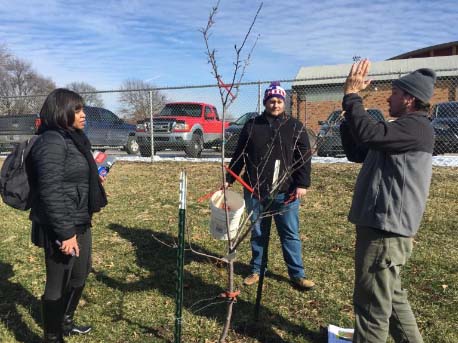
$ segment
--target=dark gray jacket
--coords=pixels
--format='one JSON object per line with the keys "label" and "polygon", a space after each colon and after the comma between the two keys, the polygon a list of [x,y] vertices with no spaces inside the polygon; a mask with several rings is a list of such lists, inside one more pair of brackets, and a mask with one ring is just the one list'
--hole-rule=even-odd
{"label": "dark gray jacket", "polygon": [[434,132],[426,113],[419,112],[411,113],[391,122],[377,122],[368,115],[364,108],[361,97],[355,94],[350,94],[344,97],[343,106],[345,112],[345,120],[341,126],[342,143],[348,159],[355,162],[364,162],[357,179],[352,204],[349,215],[349,220],[353,223],[360,226],[367,226],[409,237],[414,236],[417,232],[424,212],[429,191],[432,172],[432,155],[434,144]]}
{"label": "dark gray jacket", "polygon": [[[49,130],[40,135],[32,149],[29,162],[30,166],[30,178],[32,189],[32,205],[30,218],[34,223],[33,227],[47,230],[46,236],[50,239],[66,240],[78,233],[78,229],[90,227],[91,219],[88,208],[89,176],[89,167],[87,161],[83,155],[76,147],[72,140],[67,136],[64,131],[60,132]],[[34,232],[32,236],[37,238],[38,233]]]}

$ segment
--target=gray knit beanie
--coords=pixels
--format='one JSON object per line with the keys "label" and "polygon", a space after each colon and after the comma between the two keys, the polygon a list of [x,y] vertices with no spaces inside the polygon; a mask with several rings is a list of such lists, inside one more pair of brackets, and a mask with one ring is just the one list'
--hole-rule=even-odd
{"label": "gray knit beanie", "polygon": [[393,81],[392,85],[406,92],[425,103],[428,103],[433,94],[434,89],[434,85],[436,78],[436,73],[431,69],[427,68],[423,68],[417,70],[398,79]]}

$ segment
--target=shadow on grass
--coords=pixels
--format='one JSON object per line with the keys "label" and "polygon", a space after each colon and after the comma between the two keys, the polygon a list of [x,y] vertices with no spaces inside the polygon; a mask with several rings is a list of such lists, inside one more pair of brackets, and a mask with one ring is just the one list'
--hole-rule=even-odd
{"label": "shadow on grass", "polygon": [[[110,229],[116,232],[124,239],[130,241],[135,249],[138,266],[151,271],[152,277],[134,282],[122,282],[109,277],[100,272],[95,272],[97,279],[112,288],[125,292],[132,292],[153,289],[159,290],[163,295],[171,298],[175,298],[176,272],[176,251],[156,241],[152,236],[153,235],[163,242],[171,243],[176,239],[168,234],[137,228],[130,228],[110,223]],[[253,322],[254,304],[241,299],[234,305],[234,313],[231,327],[235,335],[248,336],[263,342],[285,342],[273,328],[277,327],[293,336],[305,338],[312,342],[325,342],[324,338],[320,332],[311,331],[300,325],[294,323],[268,308],[262,306],[260,323]],[[216,301],[215,297],[225,291],[222,287],[206,282],[200,277],[185,270],[184,280],[185,286],[183,307],[197,315],[217,320],[221,325],[225,322],[226,308],[225,304],[205,308],[200,305],[196,307],[196,302],[202,299],[212,299]],[[192,261],[207,262],[208,258],[187,252],[185,259],[185,264]],[[159,334],[163,330],[149,328],[149,332],[165,339],[164,335]],[[204,253],[210,253],[198,245],[193,245],[194,249]],[[118,320],[126,320],[125,316],[120,313]],[[244,265],[239,265],[235,268],[248,268]],[[199,306],[200,310],[196,311]]]}
{"label": "shadow on grass", "polygon": [[17,305],[21,305],[30,311],[31,315],[36,322],[40,322],[40,301],[33,296],[30,292],[19,284],[12,282],[9,280],[14,274],[11,264],[5,263],[0,261],[0,319],[5,327],[12,333],[17,341],[30,343],[41,342],[41,339],[38,335],[31,331],[27,324],[23,320],[22,316],[17,309]]}

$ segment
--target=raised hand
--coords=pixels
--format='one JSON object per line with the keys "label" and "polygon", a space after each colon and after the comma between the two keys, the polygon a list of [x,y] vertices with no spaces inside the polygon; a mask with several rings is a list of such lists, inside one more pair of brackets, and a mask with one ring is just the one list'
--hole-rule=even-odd
{"label": "raised hand", "polygon": [[366,80],[370,67],[371,63],[368,59],[364,59],[360,61],[353,64],[350,71],[345,83],[344,90],[345,95],[353,93],[357,93],[367,88],[371,82],[371,80]]}

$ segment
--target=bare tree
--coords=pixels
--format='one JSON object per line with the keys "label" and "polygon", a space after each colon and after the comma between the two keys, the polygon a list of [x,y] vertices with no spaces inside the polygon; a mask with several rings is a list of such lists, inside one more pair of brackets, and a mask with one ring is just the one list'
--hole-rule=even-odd
{"label": "bare tree", "polygon": [[[213,75],[217,81],[222,107],[222,133],[224,138],[224,125],[226,113],[228,108],[236,99],[239,91],[239,85],[243,78],[246,68],[249,64],[252,52],[256,44],[258,37],[256,39],[247,55],[243,57],[242,53],[246,45],[254,25],[261,10],[263,4],[261,3],[240,45],[235,45],[234,48],[235,55],[230,83],[226,84],[222,81],[222,76],[219,71],[216,55],[216,50],[210,47],[210,42],[211,30],[215,22],[215,17],[219,8],[220,0],[218,0],[216,5],[212,9],[209,15],[206,27],[201,30],[205,43],[208,62],[211,66]],[[228,274],[226,295],[228,299],[226,318],[223,329],[218,342],[225,342],[231,322],[233,305],[236,300],[234,289],[234,270],[233,259],[227,259],[227,266]],[[227,238],[228,236],[227,252],[229,256],[235,252],[237,242],[237,238],[233,241],[229,232],[229,216],[226,208]],[[225,148],[223,143],[221,154],[221,165],[222,183],[226,184],[226,172],[224,162]],[[224,187],[224,203],[226,203],[226,191]]]}
{"label": "bare tree", "polygon": [[11,56],[5,46],[0,44],[0,80],[3,80],[6,74],[6,66]]}
{"label": "bare tree", "polygon": [[7,66],[11,57],[8,51],[4,45],[0,45],[0,98],[1,96],[0,103],[0,114],[3,115],[8,114],[11,104],[12,100],[3,97],[8,96],[10,92],[9,89],[9,76],[7,70]]}
{"label": "bare tree", "polygon": [[124,117],[139,120],[149,117],[150,111],[150,105],[149,92],[152,91],[152,101],[153,113],[158,112],[164,106],[167,101],[167,97],[158,90],[156,90],[154,85],[145,81],[136,79],[128,79],[123,82],[121,86],[122,93],[120,93],[119,100],[122,105],[120,112]]}
{"label": "bare tree", "polygon": [[42,76],[32,69],[31,64],[10,54],[4,47],[0,47],[0,114],[8,115],[38,112],[44,99],[40,96],[32,96],[35,95],[43,95],[48,93],[55,88],[55,84],[51,79]]}
{"label": "bare tree", "polygon": [[65,87],[78,93],[82,96],[84,100],[86,105],[91,106],[100,107],[104,107],[104,103],[102,98],[95,87],[85,82],[73,82],[66,85]]}
{"label": "bare tree", "polygon": [[[306,132],[304,126],[299,126],[293,132],[293,143],[290,148],[298,155],[297,160],[292,164],[279,160],[275,161],[275,170],[272,182],[272,187],[267,197],[261,198],[261,181],[257,179],[251,190],[254,196],[263,201],[263,205],[266,210],[258,214],[254,224],[251,220],[252,212],[240,223],[238,232],[231,239],[228,211],[227,206],[222,207],[226,210],[227,246],[227,255],[223,260],[227,263],[228,277],[225,296],[227,300],[227,314],[223,329],[219,339],[220,343],[225,342],[230,325],[233,305],[236,300],[238,292],[234,290],[234,274],[233,261],[235,257],[237,248],[251,232],[253,225],[257,225],[265,218],[281,214],[284,209],[271,207],[282,185],[311,158],[311,150],[303,143]],[[232,73],[229,84],[224,84],[220,75],[215,50],[210,48],[209,42],[211,29],[215,23],[215,16],[218,10],[220,0],[217,3],[210,13],[206,28],[202,29],[207,51],[208,61],[212,68],[212,74],[216,78],[223,108],[223,121],[224,121],[227,108],[233,103],[239,92],[239,85],[245,73],[245,69],[249,64],[252,52],[256,44],[257,38],[246,56],[241,55],[246,46],[253,27],[262,8],[261,3],[240,45],[234,45],[235,56]],[[262,175],[264,170],[271,167],[269,163],[270,157],[278,141],[280,131],[276,131],[267,147],[263,162],[256,166],[256,175]],[[263,278],[267,260],[268,243],[266,242],[264,248],[264,252],[262,257],[260,279],[258,285],[255,313],[257,319],[261,299]],[[221,171],[223,184],[226,184],[226,169],[224,165],[224,142],[221,153]],[[226,204],[226,188],[222,187],[224,191],[224,204]],[[280,172],[280,165],[288,166]],[[244,156],[233,156],[238,160]],[[244,185],[248,190],[250,185]],[[247,228],[245,225],[251,222]],[[285,155],[280,158],[285,159]]]}

